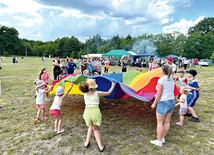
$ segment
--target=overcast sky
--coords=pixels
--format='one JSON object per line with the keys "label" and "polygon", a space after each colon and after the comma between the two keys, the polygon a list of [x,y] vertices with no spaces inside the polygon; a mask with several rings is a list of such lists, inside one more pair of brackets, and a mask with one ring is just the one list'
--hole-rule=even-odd
{"label": "overcast sky", "polygon": [[165,33],[176,31],[186,33],[189,27],[194,25],[205,17],[214,17],[214,13],[213,8],[214,4],[214,0],[0,0],[0,25],[4,25],[10,27],[15,27],[19,32],[21,38],[25,38],[33,40],[37,40],[48,41],[63,37],[64,36],[74,36],[84,42],[89,37],[98,34],[105,38],[109,38],[115,35],[126,37],[129,33],[132,36],[138,36],[146,33],[150,34]]}

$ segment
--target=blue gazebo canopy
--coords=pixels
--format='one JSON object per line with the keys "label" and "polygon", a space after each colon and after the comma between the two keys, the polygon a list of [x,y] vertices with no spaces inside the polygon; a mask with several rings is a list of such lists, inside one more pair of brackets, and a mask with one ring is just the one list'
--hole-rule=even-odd
{"label": "blue gazebo canopy", "polygon": [[178,59],[179,57],[179,56],[172,54],[171,54],[166,57],[171,57],[173,59]]}
{"label": "blue gazebo canopy", "polygon": [[154,54],[146,53],[147,52],[144,52],[140,53],[136,55],[134,55],[134,59],[141,57],[150,57],[148,56],[154,57]]}

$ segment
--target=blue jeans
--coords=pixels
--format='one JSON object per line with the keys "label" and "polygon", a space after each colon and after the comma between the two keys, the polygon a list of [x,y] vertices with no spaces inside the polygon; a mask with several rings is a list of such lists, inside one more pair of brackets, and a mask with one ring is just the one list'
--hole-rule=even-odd
{"label": "blue jeans", "polygon": [[175,100],[173,99],[171,100],[163,101],[159,101],[157,105],[156,112],[162,115],[165,115],[169,113],[173,113],[175,106]]}

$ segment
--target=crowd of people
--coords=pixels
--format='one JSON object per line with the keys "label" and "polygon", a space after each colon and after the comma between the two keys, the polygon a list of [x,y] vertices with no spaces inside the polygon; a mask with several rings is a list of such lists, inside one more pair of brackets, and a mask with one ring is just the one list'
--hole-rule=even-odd
{"label": "crowd of people", "polygon": [[[195,77],[197,74],[196,70],[185,71],[189,74],[185,78],[185,73],[182,69],[178,71],[178,78],[176,74],[177,66],[173,63],[173,59],[169,57],[159,66],[155,58],[149,66],[149,72],[161,66],[162,77],[158,80],[156,88],[157,93],[151,106],[152,110],[156,108],[157,130],[157,140],[151,140],[150,143],[158,146],[162,146],[167,142],[165,138],[169,132],[170,126],[171,117],[176,106],[180,106],[179,115],[179,121],[175,124],[179,126],[184,126],[184,116],[192,116],[188,121],[196,122],[200,121],[193,107],[199,97],[199,93],[200,89],[197,81]],[[75,64],[71,58],[67,60],[63,59],[60,63],[60,60],[57,56],[53,62],[54,79],[52,79],[48,73],[46,68],[42,69],[39,75],[39,79],[34,82],[36,90],[36,103],[38,111],[36,117],[35,124],[42,120],[47,120],[48,118],[45,114],[45,101],[50,102],[51,100],[48,96],[48,92],[52,89],[53,85],[49,85],[48,81],[52,81],[60,78],[59,71],[62,71],[63,74],[73,74],[76,69],[78,73],[86,74],[83,72],[87,72],[87,74],[101,74],[101,63],[99,59],[94,59],[92,60],[84,58],[83,57],[82,61],[78,61],[79,65]],[[101,141],[101,137],[98,128],[101,124],[102,120],[102,115],[99,108],[99,97],[104,96],[110,95],[116,85],[113,82],[111,88],[107,92],[97,91],[96,89],[98,86],[94,79],[88,79],[83,83],[79,84],[79,89],[83,92],[84,96],[85,108],[83,115],[86,125],[88,128],[87,137],[83,146],[87,149],[90,145],[90,139],[93,131],[98,145],[99,151],[103,152],[105,148]],[[71,83],[67,91],[65,92],[64,88],[60,86],[56,88],[56,93],[51,107],[50,108],[49,115],[55,118],[54,131],[58,134],[63,133],[65,129],[62,129],[62,123],[61,106],[64,99],[72,88],[73,84]],[[179,94],[175,97],[174,92],[175,84],[178,80]],[[128,64],[126,60],[121,61],[122,71],[126,71],[126,67]],[[104,72],[108,73],[109,61],[106,59],[104,63],[105,65],[105,70]],[[187,79],[187,78],[189,78],[189,84]]]}

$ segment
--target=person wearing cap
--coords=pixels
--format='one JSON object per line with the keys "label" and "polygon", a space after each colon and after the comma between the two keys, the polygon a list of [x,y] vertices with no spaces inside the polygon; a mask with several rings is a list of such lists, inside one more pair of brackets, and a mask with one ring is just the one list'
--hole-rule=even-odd
{"label": "person wearing cap", "polygon": [[46,85],[44,81],[42,80],[35,80],[34,83],[36,91],[36,100],[37,110],[38,108],[36,119],[34,123],[35,124],[40,121],[40,113],[42,116],[41,120],[45,120],[49,119],[44,115],[45,108],[44,97],[44,93],[48,93],[52,88],[52,86],[48,89],[47,87],[45,90],[45,85]]}
{"label": "person wearing cap", "polygon": [[189,121],[196,122],[200,122],[199,118],[198,117],[196,114],[195,110],[193,108],[196,103],[196,102],[200,95],[199,90],[200,92],[199,84],[198,86],[198,82],[195,78],[196,74],[197,76],[197,71],[193,69],[193,70],[186,71],[188,74],[188,78],[190,78],[189,84],[185,87],[188,89],[189,89],[189,93],[187,97],[188,112],[190,112],[185,115],[188,116],[192,116],[189,120]]}
{"label": "person wearing cap", "polygon": [[173,80],[176,81],[174,82],[179,81],[179,88],[184,87],[186,86],[188,81],[187,78],[184,77],[184,71],[182,70],[177,72],[179,73],[179,77],[177,77]]}
{"label": "person wearing cap", "polygon": [[54,131],[58,133],[59,134],[64,132],[64,129],[61,128],[62,124],[62,119],[61,112],[60,112],[63,99],[66,97],[72,88],[73,87],[73,83],[71,83],[69,88],[68,89],[66,93],[64,93],[64,88],[60,86],[58,87],[57,87],[56,91],[56,95],[53,102],[51,107],[50,108],[50,116],[51,116],[55,117],[56,121],[55,119],[55,127]]}
{"label": "person wearing cap", "polygon": [[175,75],[177,68],[175,64],[174,65],[172,57],[168,57],[167,60],[168,64],[172,66],[173,67],[172,70],[172,78],[176,77],[175,76]]}
{"label": "person wearing cap", "polygon": [[105,145],[102,145],[102,144],[99,131],[98,128],[101,124],[102,119],[102,115],[99,108],[99,97],[102,96],[109,96],[113,90],[115,86],[115,83],[113,83],[112,82],[111,87],[107,92],[97,91],[96,92],[96,88],[98,88],[98,85],[97,85],[95,80],[93,79],[87,79],[85,83],[79,84],[79,88],[84,94],[85,108],[84,112],[83,117],[88,127],[88,131],[86,140],[84,144],[84,147],[87,148],[90,146],[90,139],[93,131],[98,145],[100,153],[101,152],[103,152],[105,148]]}

